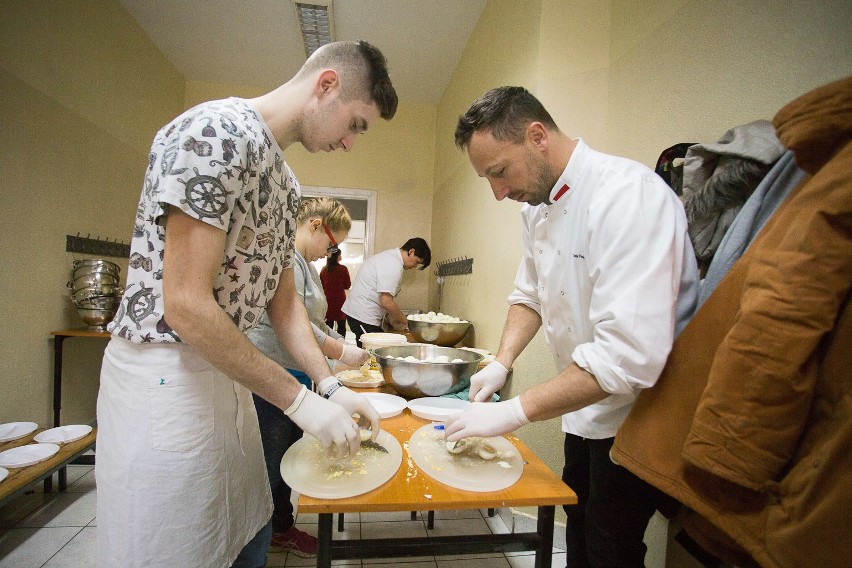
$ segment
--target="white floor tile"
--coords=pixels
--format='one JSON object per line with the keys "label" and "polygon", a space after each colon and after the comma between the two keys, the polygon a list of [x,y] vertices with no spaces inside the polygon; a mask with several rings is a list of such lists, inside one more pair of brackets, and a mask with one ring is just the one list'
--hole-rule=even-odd
{"label": "white floor tile", "polygon": [[97,541],[96,528],[86,528],[83,529],[72,539],[45,564],[42,568],[96,568],[97,564]]}
{"label": "white floor tile", "polygon": [[[91,492],[96,490],[95,475],[94,468],[89,468],[90,470],[72,482],[69,473],[67,492],[84,493]],[[79,466],[68,466],[71,467],[81,467]]]}
{"label": "white floor tile", "polygon": [[0,536],[0,568],[41,568],[45,563],[74,537],[82,529],[74,527],[58,527],[54,528],[40,528],[10,529]]}
{"label": "white floor tile", "polygon": [[[361,539],[400,538],[422,538],[428,536],[423,520],[414,521],[408,520],[395,522],[391,521],[367,522],[361,522]],[[399,565],[405,563],[434,561],[432,556],[426,557],[402,557],[363,559],[363,565],[382,564]]]}
{"label": "white floor tile", "polygon": [[89,493],[64,493],[58,494],[45,505],[35,512],[24,519],[16,526],[20,528],[56,527],[60,526],[79,527],[86,527],[96,516],[96,492]]}

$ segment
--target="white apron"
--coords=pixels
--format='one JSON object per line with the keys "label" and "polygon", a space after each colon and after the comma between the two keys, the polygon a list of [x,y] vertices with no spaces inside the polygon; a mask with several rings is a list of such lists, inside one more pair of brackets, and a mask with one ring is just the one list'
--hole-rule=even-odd
{"label": "white apron", "polygon": [[98,426],[96,468],[99,565],[105,568],[229,568],[244,547],[271,518],[272,506],[257,419],[250,391],[217,370],[190,347],[179,343],[136,344],[114,336],[106,348],[97,405]]}

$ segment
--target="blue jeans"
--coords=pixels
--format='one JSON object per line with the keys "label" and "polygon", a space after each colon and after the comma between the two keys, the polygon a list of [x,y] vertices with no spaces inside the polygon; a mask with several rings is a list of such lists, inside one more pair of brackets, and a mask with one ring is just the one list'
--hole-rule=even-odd
{"label": "blue jeans", "polygon": [[[291,488],[282,480],[280,472],[280,463],[286,451],[297,441],[302,437],[303,432],[297,425],[278,408],[257,395],[253,394],[254,403],[257,413],[261,438],[274,508],[271,523],[273,533],[281,533],[293,526],[295,520],[293,506],[290,500],[291,496]],[[310,385],[312,381],[301,371],[287,369],[300,383]]]}
{"label": "blue jeans", "polygon": [[266,566],[268,549],[271,541],[272,529],[271,523],[267,523],[255,536],[250,542],[246,544],[233,564],[230,568],[265,568]]}

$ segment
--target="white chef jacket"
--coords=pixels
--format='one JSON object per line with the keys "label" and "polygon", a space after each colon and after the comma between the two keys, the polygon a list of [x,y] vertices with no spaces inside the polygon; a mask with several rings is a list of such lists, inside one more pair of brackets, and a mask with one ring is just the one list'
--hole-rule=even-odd
{"label": "white chef jacket", "polygon": [[401,288],[401,282],[404,268],[400,249],[396,248],[383,251],[367,259],[359,270],[343,305],[342,310],[345,314],[364,323],[380,326],[385,313],[379,302],[380,293],[389,293],[396,298]]}
{"label": "white chef jacket", "polygon": [[653,171],[634,161],[597,152],[580,140],[550,195],[551,205],[523,206],[524,250],[509,303],[529,306],[541,316],[544,335],[560,373],[573,362],[594,375],[603,390],[612,394],[602,401],[562,416],[562,430],[592,440],[613,437],[623,422],[639,390],[653,385],[658,379],[671,348],[679,318],[684,324],[695,308],[698,274],[682,204],[672,190]]}

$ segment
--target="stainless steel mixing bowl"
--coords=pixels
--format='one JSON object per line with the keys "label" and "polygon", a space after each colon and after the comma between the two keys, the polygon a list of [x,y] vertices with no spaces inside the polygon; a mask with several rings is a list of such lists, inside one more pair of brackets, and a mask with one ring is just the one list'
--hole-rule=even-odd
{"label": "stainless steel mixing bowl", "polygon": [[95,309],[81,308],[77,308],[78,313],[85,323],[94,328],[103,329],[111,322],[115,315],[116,311],[115,309]]}
{"label": "stainless steel mixing bowl", "polygon": [[454,323],[449,323],[431,322],[408,319],[409,330],[418,342],[422,342],[442,346],[450,347],[459,343],[465,336],[470,326],[470,322]]}
{"label": "stainless steel mixing bowl", "polygon": [[112,274],[104,272],[96,272],[82,275],[75,277],[72,282],[68,282],[68,286],[73,292],[83,288],[100,287],[105,285],[114,286],[119,286],[119,278]]}
{"label": "stainless steel mixing bowl", "polygon": [[103,272],[112,274],[117,277],[120,275],[120,268],[117,264],[101,259],[84,259],[82,260],[75,260],[72,265],[75,278],[86,274],[98,272]]}
{"label": "stainless steel mixing bowl", "polygon": [[[480,354],[464,350],[425,344],[410,344],[406,345],[382,347],[373,350],[386,382],[391,385],[398,394],[409,399],[430,396],[439,396],[452,392],[459,392],[468,386],[471,375],[475,373],[482,358]],[[438,363],[421,361],[428,358],[435,358],[442,355],[446,356],[449,360],[460,359],[464,362],[456,362]],[[412,356],[420,361],[404,361],[396,358]]]}

